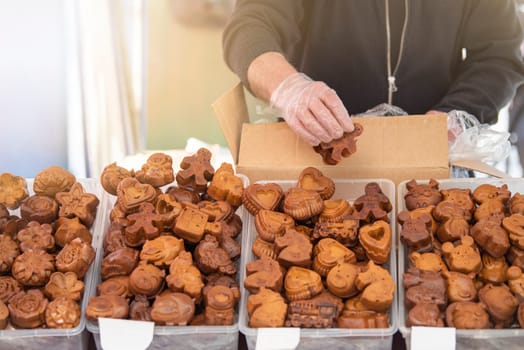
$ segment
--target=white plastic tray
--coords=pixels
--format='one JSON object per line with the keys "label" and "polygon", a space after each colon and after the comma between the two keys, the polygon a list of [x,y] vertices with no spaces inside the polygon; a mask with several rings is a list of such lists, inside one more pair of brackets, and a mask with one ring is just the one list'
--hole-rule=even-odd
{"label": "white plastic tray", "polygon": [[[317,329],[300,329],[300,340],[297,349],[379,349],[389,350],[392,346],[393,335],[397,330],[397,293],[395,292],[394,300],[388,314],[390,327],[381,329],[349,329],[339,328]],[[348,200],[351,204],[356,199],[364,194],[365,185],[370,182],[377,182],[386,196],[390,199],[393,208],[389,215],[393,238],[396,225],[395,210],[395,186],[392,181],[383,179],[335,180],[336,191],[332,198],[342,198]],[[256,349],[258,329],[248,327],[247,300],[250,294],[241,284],[240,316],[239,327],[241,332],[245,335],[248,349]],[[248,214],[247,231],[243,238],[243,245],[241,264],[241,282],[245,277],[245,267],[247,263],[256,259],[251,249],[253,243],[258,235],[254,226],[254,218]],[[396,281],[396,253],[393,244],[389,260],[385,267],[389,269],[394,281]],[[261,181],[260,183],[278,183],[285,191],[296,184],[296,181]]]}
{"label": "white plastic tray", "polygon": [[[456,330],[456,350],[467,349],[475,350],[482,349],[522,349],[524,346],[524,329],[516,328],[509,329]],[[446,179],[438,180],[440,189],[460,188],[473,190],[478,186],[482,184],[491,184],[499,187],[506,183],[512,195],[517,192],[524,193],[524,179],[465,178],[467,179]],[[403,274],[407,268],[407,251],[402,244],[399,244],[398,274],[399,314],[399,329],[406,342],[407,349],[410,349],[411,335],[411,328],[406,326],[406,312],[404,301]],[[398,212],[405,210],[404,196],[407,192],[406,186],[407,180],[398,184],[397,195],[397,204]],[[430,180],[417,180],[417,183],[428,183]],[[400,233],[400,224],[397,228],[397,240]]]}
{"label": "white plastic tray", "polygon": [[[94,269],[93,263],[84,277],[85,289],[81,303],[81,318],[78,326],[70,329],[47,329],[43,328],[10,330],[0,330],[0,349],[18,350],[35,349],[83,350],[88,348],[88,334],[85,328],[86,322],[85,313],[85,309],[88,299],[87,293],[91,286],[92,277]],[[101,201],[97,209],[97,214],[94,222],[91,228],[92,238],[93,236],[92,245],[96,249],[98,238],[97,234],[102,221],[102,188],[95,179],[77,179],[77,182],[81,183],[85,192],[95,194]],[[26,179],[30,196],[34,194],[33,187],[33,179]],[[19,216],[21,210],[17,209],[16,211],[10,211],[11,213]]]}
{"label": "white plastic tray", "polygon": [[[154,332],[153,339],[147,350],[153,350],[178,349],[182,350],[199,349],[213,350],[230,349],[238,349],[238,308],[237,306],[236,322],[230,326],[154,326]],[[103,237],[110,224],[109,215],[114,205],[116,197],[104,192],[103,196],[104,210],[101,214],[102,218],[102,223],[100,227],[100,239],[97,247],[100,254],[97,255],[91,286],[88,297],[96,295],[96,287],[101,281],[100,269],[103,257],[102,247],[103,243]],[[100,330],[97,323],[87,320],[87,328],[89,332],[93,334],[94,339],[97,349],[102,349],[100,337]],[[247,212],[241,206],[236,213],[241,217],[243,224],[242,234],[237,238],[239,239],[245,235],[247,222]],[[245,188],[249,183],[247,177],[241,174],[235,174],[243,180]],[[164,189],[177,183],[174,183],[165,186]],[[237,272],[237,278],[241,273]]]}

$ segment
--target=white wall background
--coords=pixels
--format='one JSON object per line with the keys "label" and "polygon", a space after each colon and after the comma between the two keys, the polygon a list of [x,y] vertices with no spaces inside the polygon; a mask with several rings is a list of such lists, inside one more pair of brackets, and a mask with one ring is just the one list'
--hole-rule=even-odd
{"label": "white wall background", "polygon": [[0,173],[9,172],[26,177],[33,177],[39,171],[51,165],[67,166],[66,110],[67,106],[66,83],[66,63],[65,8],[65,0],[0,0]]}

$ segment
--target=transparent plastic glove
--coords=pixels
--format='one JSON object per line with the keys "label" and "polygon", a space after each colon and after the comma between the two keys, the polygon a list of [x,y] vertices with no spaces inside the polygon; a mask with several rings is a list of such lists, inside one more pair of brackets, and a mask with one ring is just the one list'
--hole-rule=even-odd
{"label": "transparent plastic glove", "polygon": [[312,145],[317,145],[321,142],[329,142],[342,136],[344,132],[349,132],[353,131],[354,127],[350,117],[342,102],[334,90],[328,87],[324,82],[314,81],[302,73],[296,73],[285,79],[272,94],[270,100],[270,105],[288,124],[299,136]]}

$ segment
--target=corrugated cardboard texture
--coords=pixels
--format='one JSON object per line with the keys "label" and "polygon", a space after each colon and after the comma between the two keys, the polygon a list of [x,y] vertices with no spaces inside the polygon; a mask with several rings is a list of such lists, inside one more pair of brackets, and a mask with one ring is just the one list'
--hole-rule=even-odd
{"label": "corrugated cardboard texture", "polygon": [[414,178],[449,178],[447,143],[447,125],[445,116],[406,116],[404,117],[376,117],[354,118],[354,121],[363,125],[364,130],[357,142],[357,152],[334,166],[324,164],[320,155],[313,151],[312,147],[300,139],[285,123],[265,124],[243,124],[237,169],[254,181],[265,179],[296,179],[305,166],[314,166],[332,178],[389,178],[397,183],[403,180]]}
{"label": "corrugated cardboard texture", "polygon": [[236,163],[237,171],[249,177],[251,181],[278,179],[296,179],[305,166],[314,166],[331,178],[386,178],[398,183],[404,180],[415,178],[449,178],[447,127],[447,115],[435,115],[388,117],[370,117],[354,118],[354,121],[363,125],[364,130],[357,142],[357,152],[335,166],[325,165],[320,156],[306,143],[302,140],[284,123],[260,124],[249,124],[242,86],[238,85],[213,104],[214,109]]}
{"label": "corrugated cardboard texture", "polygon": [[235,162],[238,162],[242,125],[249,122],[249,118],[242,84],[237,84],[235,87],[225,93],[212,104],[212,106],[232,155]]}
{"label": "corrugated cardboard texture", "polygon": [[[349,157],[342,160],[336,167],[371,167],[404,168],[435,166],[447,167],[448,162],[447,143],[447,125],[445,116],[405,116],[403,117],[373,117],[353,118],[354,122],[360,123],[364,129],[357,142],[357,152]],[[244,166],[265,166],[269,165],[284,166],[290,166],[304,164],[322,166],[323,162],[319,154],[315,153],[312,147],[301,139],[284,123],[273,123],[269,124],[243,124],[238,164]]]}

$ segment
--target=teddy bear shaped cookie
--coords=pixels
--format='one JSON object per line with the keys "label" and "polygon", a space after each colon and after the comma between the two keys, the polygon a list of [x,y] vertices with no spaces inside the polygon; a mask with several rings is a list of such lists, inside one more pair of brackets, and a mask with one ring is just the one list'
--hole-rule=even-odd
{"label": "teddy bear shaped cookie", "polygon": [[406,183],[407,192],[404,197],[406,207],[408,210],[412,210],[429,206],[434,206],[438,204],[442,199],[442,195],[439,191],[439,183],[435,180],[431,178],[427,184],[420,184],[414,179]]}

